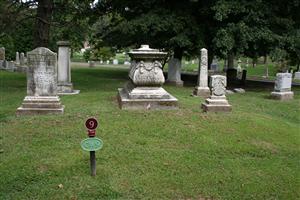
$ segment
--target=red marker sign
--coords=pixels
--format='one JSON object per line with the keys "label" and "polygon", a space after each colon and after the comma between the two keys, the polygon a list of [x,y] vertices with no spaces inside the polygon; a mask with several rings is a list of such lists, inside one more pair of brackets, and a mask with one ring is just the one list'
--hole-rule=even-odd
{"label": "red marker sign", "polygon": [[98,123],[96,119],[94,118],[91,118],[87,119],[87,120],[85,124],[86,128],[89,129],[96,129],[96,128],[98,125]]}

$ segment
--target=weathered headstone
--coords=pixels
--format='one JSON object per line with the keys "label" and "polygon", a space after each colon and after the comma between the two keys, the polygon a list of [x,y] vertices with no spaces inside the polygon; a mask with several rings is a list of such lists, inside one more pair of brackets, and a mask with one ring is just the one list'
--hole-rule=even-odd
{"label": "weathered headstone", "polygon": [[0,49],[0,60],[5,60],[5,49],[6,48],[2,47]]}
{"label": "weathered headstone", "polygon": [[167,83],[171,85],[179,86],[183,86],[184,82],[181,79],[181,61],[179,59],[171,57],[168,63],[168,74]]}
{"label": "weathered headstone", "polygon": [[294,76],[294,80],[300,80],[300,72],[295,72]]}
{"label": "weathered headstone", "polygon": [[25,66],[25,56],[23,52],[21,52],[20,55],[20,66]]}
{"label": "weathered headstone", "polygon": [[5,64],[5,69],[8,71],[12,72],[16,70],[16,67],[14,62],[12,61],[6,61],[4,62]]}
{"label": "weathered headstone", "polygon": [[118,59],[113,59],[113,65],[118,65],[119,64]]}
{"label": "weathered headstone", "polygon": [[141,48],[132,50],[129,54],[131,58],[131,67],[129,73],[130,81],[126,84],[124,88],[119,88],[118,97],[119,105],[121,109],[175,109],[177,106],[177,99],[164,90],[161,86],[164,84],[165,80],[162,69],[162,65],[161,63],[167,55],[167,53],[154,49],[149,48],[149,45],[142,45]]}
{"label": "weathered headstone", "polygon": [[63,114],[64,110],[64,106],[62,105],[58,96],[57,95],[57,54],[44,47],[39,47],[30,52],[27,52],[28,63],[27,78],[27,95],[24,99],[21,107],[18,108],[16,114],[19,115],[25,115],[48,114]]}
{"label": "weathered headstone", "polygon": [[291,90],[292,80],[292,74],[290,73],[277,73],[276,75],[276,79],[275,83],[274,90],[271,94],[271,97],[278,100],[288,100],[293,99],[294,94]]}
{"label": "weathered headstone", "polygon": [[20,65],[20,57],[19,52],[16,52],[16,56],[15,65],[18,66]]}
{"label": "weathered headstone", "polygon": [[242,68],[241,64],[242,62],[239,58],[237,68],[237,72],[240,73],[242,72]]}
{"label": "weathered headstone", "polygon": [[207,98],[204,104],[203,102],[201,108],[202,106],[203,111],[208,112],[227,112],[232,110],[232,107],[228,102],[225,95],[226,95],[226,86],[227,82],[226,80],[226,76],[218,75],[215,75],[211,76],[210,86],[211,88],[211,94],[210,98]]}
{"label": "weathered headstone", "polygon": [[210,93],[210,90],[208,86],[208,60],[207,49],[203,48],[202,50],[201,48],[201,58],[199,63],[198,74],[198,80],[197,85],[194,90],[193,93],[195,96],[201,96],[206,98],[209,97]]}
{"label": "weathered headstone", "polygon": [[57,41],[58,51],[58,76],[57,91],[59,95],[65,95],[74,94],[78,94],[79,92],[79,90],[75,90],[73,89],[73,85],[71,81],[71,75],[70,56],[70,43],[67,41],[59,41],[58,43]]}
{"label": "weathered headstone", "polygon": [[95,62],[93,61],[88,61],[89,67],[91,68],[95,67]]}
{"label": "weathered headstone", "polygon": [[211,64],[211,68],[210,69],[216,72],[217,71],[219,71],[218,62],[218,61],[215,57],[215,60],[214,58]]}

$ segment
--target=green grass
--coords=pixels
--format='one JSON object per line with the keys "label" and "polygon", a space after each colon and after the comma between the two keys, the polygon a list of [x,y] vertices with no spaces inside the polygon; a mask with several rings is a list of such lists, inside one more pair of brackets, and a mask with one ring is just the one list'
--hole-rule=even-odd
{"label": "green grass", "polygon": [[[72,71],[72,81],[75,88],[81,90],[80,95],[60,97],[65,107],[65,115],[15,117],[15,112],[26,94],[26,78],[24,74],[0,71],[1,91],[0,117],[1,147],[4,152],[0,154],[0,199],[134,199],[199,199],[203,198],[216,199],[278,199],[291,200],[300,199],[300,148],[300,90],[295,88],[295,99],[287,102],[279,102],[268,98],[271,89],[248,89],[246,93],[227,96],[233,107],[232,113],[202,113],[200,109],[201,98],[191,97],[192,87],[177,88],[165,85],[165,89],[179,99],[179,109],[171,111],[125,111],[118,108],[116,100],[117,88],[123,86],[127,79],[127,70],[121,70],[105,68],[95,68],[89,69],[77,68]],[[104,141],[103,149],[97,152],[97,177],[89,176],[89,154],[80,149],[80,141],[86,137],[85,120],[90,116],[98,117],[100,124],[96,135]],[[58,188],[59,183],[64,188]]]}

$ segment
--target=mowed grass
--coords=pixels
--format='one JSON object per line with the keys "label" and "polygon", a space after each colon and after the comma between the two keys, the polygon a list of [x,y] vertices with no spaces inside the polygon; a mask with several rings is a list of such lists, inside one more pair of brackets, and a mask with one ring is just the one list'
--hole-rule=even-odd
{"label": "mowed grass", "polygon": [[[16,117],[15,112],[26,94],[26,78],[25,74],[0,71],[1,88],[0,119],[1,142],[0,165],[0,199],[131,199],[274,199],[294,200],[300,198],[300,91],[294,87],[295,99],[287,102],[281,102],[269,99],[270,89],[249,89],[246,93],[227,96],[233,107],[232,113],[201,113],[200,104],[204,99],[190,96],[193,87],[178,88],[171,86],[163,86],[179,100],[179,109],[171,111],[125,111],[118,108],[116,98],[117,88],[123,86],[127,79],[127,70],[100,68],[85,69],[77,68],[72,71],[72,79],[75,89],[81,89],[80,94],[75,96],[64,96],[60,98],[65,107],[65,115],[34,116]],[[90,177],[89,160],[89,153],[82,150],[79,143],[86,137],[85,120],[91,116],[96,116],[100,124],[96,135],[104,141],[103,149],[97,152],[97,177]]]}

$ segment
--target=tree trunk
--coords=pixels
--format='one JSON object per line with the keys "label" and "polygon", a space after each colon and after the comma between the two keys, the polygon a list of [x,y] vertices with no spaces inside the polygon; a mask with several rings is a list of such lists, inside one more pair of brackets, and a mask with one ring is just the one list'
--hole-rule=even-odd
{"label": "tree trunk", "polygon": [[53,0],[38,0],[38,5],[36,18],[34,36],[35,40],[34,42],[34,46],[37,47],[48,47],[49,43],[49,36],[51,21],[53,10]]}

